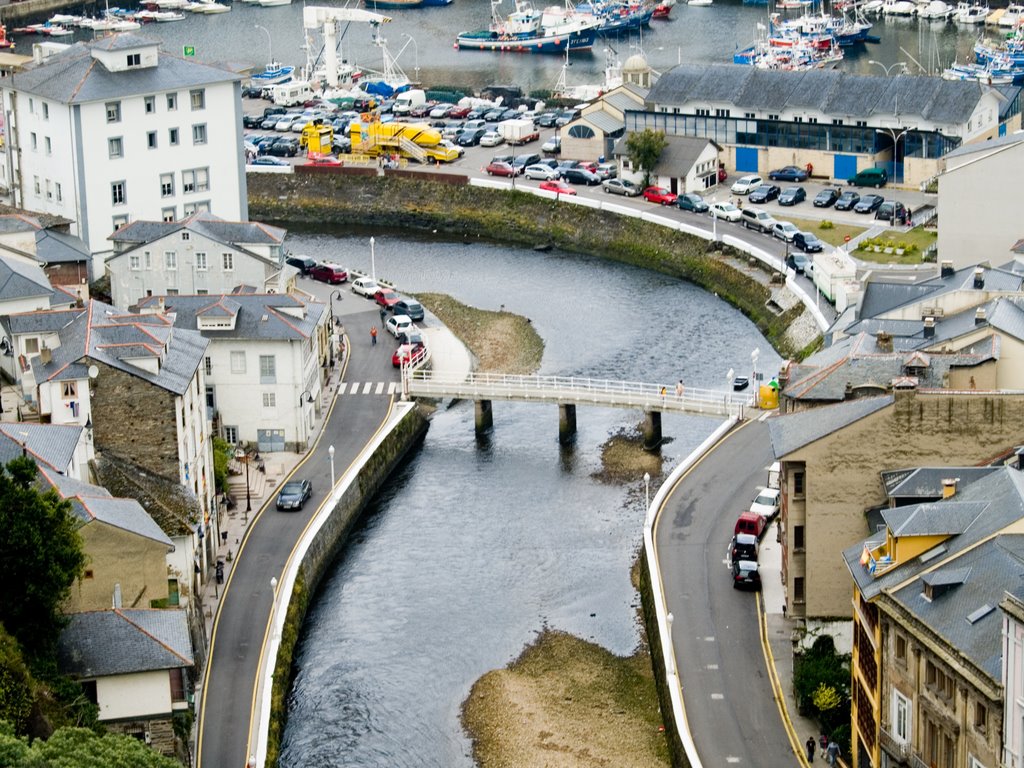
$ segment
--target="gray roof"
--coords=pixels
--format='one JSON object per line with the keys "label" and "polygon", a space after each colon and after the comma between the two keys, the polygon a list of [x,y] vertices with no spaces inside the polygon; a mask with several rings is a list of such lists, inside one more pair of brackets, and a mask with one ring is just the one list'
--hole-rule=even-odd
{"label": "gray roof", "polygon": [[895,400],[890,394],[886,396],[861,398],[831,405],[827,405],[774,417],[768,420],[770,438],[775,458],[781,459],[796,450],[891,405]]}
{"label": "gray roof", "polygon": [[[601,101],[622,112],[635,109],[642,106],[647,93],[647,89],[633,87],[620,90],[618,89],[602,97]],[[634,94],[637,98],[630,97],[630,93]]]}
{"label": "gray roof", "polygon": [[891,498],[917,498],[923,500],[942,498],[945,479],[955,479],[958,492],[971,483],[996,471],[997,467],[915,467],[903,469],[882,471],[880,475],[887,495]]}
{"label": "gray roof", "polygon": [[[625,126],[624,120],[619,118],[608,112],[602,110],[598,110],[584,115],[575,122],[581,122],[588,123],[603,133],[610,134],[623,130]],[[567,131],[569,126],[565,126]]]}
{"label": "gray roof", "polygon": [[39,264],[31,264],[21,259],[15,257],[0,255],[0,301],[14,300],[28,297],[49,296],[54,292],[47,277]]}
{"label": "gray roof", "polygon": [[[85,306],[85,311],[59,332],[61,345],[53,350],[51,362],[43,363],[39,357],[32,358],[33,371],[38,382],[85,377],[90,361],[100,362],[133,375],[180,396],[186,391],[203,359],[208,342],[200,333],[172,327],[169,319],[159,315],[137,315],[126,313],[99,301],[91,300]],[[156,373],[133,364],[130,360],[142,357],[155,357],[159,359],[159,367]]]}
{"label": "gray roof", "polygon": [[[721,149],[716,143],[707,138],[672,135],[665,135],[666,145],[653,170],[655,174],[678,176],[687,174],[695,164],[699,156],[709,144]],[[629,151],[626,145],[628,134],[617,140],[613,148],[613,156],[627,156]]]}
{"label": "gray roof", "polygon": [[987,505],[985,502],[961,502],[954,497],[949,500],[925,503],[882,510],[881,515],[883,521],[894,536],[922,536],[955,535],[965,532],[984,510]]}
{"label": "gray roof", "polygon": [[4,214],[0,216],[0,234],[18,233],[32,231],[37,231],[42,229],[42,225],[36,218],[21,214]]}
{"label": "gray roof", "polygon": [[[295,296],[287,294],[233,294],[229,295],[177,295],[162,297],[146,297],[139,302],[140,311],[155,307],[163,299],[165,310],[175,327],[194,331],[198,329],[198,318],[206,316],[236,316],[234,329],[202,329],[201,333],[208,339],[258,339],[274,341],[307,339],[314,334],[317,326],[327,315],[327,305],[316,301],[304,301]],[[291,312],[299,312],[302,316],[298,317]]]}
{"label": "gray roof", "polygon": [[763,109],[782,110],[791,107],[816,109],[831,115],[855,116],[864,119],[880,116],[891,117],[897,109],[904,121],[917,116],[930,122],[952,124],[964,123],[969,119],[985,91],[979,82],[949,81],[933,77],[902,75],[891,77],[871,74],[863,75],[834,70],[813,70],[802,72],[767,70],[731,64],[683,63],[663,74],[650,90],[647,99],[648,105],[677,105],[695,102],[730,102],[737,111]]}
{"label": "gray roof", "polygon": [[109,72],[92,54],[92,48],[111,50],[129,50],[159,44],[158,40],[131,33],[111,35],[88,43],[77,43],[39,62],[28,63],[23,71],[12,75],[9,82],[9,88],[67,104],[78,104],[179,90],[241,80],[239,75],[218,67],[189,60],[163,50],[159,52],[158,66],[133,68],[125,71]]}
{"label": "gray roof", "polygon": [[56,331],[66,326],[85,311],[85,309],[76,307],[71,309],[53,310],[42,310],[9,315],[6,319],[6,325],[12,335],[32,333],[40,333]]}
{"label": "gray roof", "polygon": [[108,262],[128,252],[132,246],[139,246],[154,242],[176,232],[187,230],[196,233],[216,242],[237,247],[243,247],[247,245],[261,245],[276,246],[282,244],[287,233],[284,229],[267,225],[257,222],[232,222],[223,220],[209,212],[199,212],[189,217],[176,222],[135,221],[115,231],[108,239],[122,245],[123,250],[108,257]]}
{"label": "gray roof", "polygon": [[0,422],[0,463],[6,464],[9,460],[22,454],[23,450],[39,463],[44,463],[58,471],[65,471],[70,464],[84,428],[80,426],[68,424],[59,425],[24,422]]}
{"label": "gray roof", "polygon": [[93,521],[98,521],[158,542],[166,545],[170,551],[174,546],[168,536],[136,500],[123,498],[106,498],[99,496],[78,495],[73,498],[73,512],[83,525]]}
{"label": "gray roof", "polygon": [[859,315],[861,319],[874,318],[892,310],[912,304],[918,304],[947,293],[960,290],[979,290],[1015,293],[1024,291],[1024,275],[1002,268],[983,267],[984,285],[982,289],[974,289],[975,265],[956,270],[948,276],[939,275],[915,284],[903,284],[870,281],[865,288]]}
{"label": "gray roof", "polygon": [[36,245],[36,259],[45,264],[90,262],[91,254],[87,245],[79,238],[75,236],[50,230],[38,230],[35,235]]}
{"label": "gray roof", "polygon": [[134,609],[117,609],[70,614],[68,625],[61,634],[58,649],[58,660],[61,671],[79,679],[97,678],[151,671],[190,667],[194,664],[186,614],[184,610]]}
{"label": "gray roof", "polygon": [[956,158],[978,153],[989,153],[999,149],[1017,144],[1024,141],[1024,131],[1020,131],[984,141],[975,142],[964,144],[952,151],[946,154],[945,158]]}

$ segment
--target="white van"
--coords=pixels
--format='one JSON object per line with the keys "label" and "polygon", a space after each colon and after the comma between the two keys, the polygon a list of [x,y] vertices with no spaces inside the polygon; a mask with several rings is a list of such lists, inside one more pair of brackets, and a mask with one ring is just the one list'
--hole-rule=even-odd
{"label": "white van", "polygon": [[391,112],[397,115],[407,114],[413,109],[419,106],[426,104],[426,97],[425,92],[421,89],[410,89],[399,94],[395,97]]}
{"label": "white van", "polygon": [[282,84],[274,85],[272,92],[272,99],[274,104],[286,107],[300,105],[313,98],[313,93],[308,82],[291,82]]}

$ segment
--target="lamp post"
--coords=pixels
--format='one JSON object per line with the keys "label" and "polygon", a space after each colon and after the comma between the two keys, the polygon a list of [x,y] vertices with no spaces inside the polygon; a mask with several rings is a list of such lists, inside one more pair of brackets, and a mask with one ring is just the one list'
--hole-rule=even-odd
{"label": "lamp post", "polygon": [[672,644],[673,627],[674,615],[670,612],[666,615],[668,630],[668,647],[665,653],[668,669],[668,675],[675,676],[674,655]]}
{"label": "lamp post", "polygon": [[903,61],[896,62],[890,65],[888,65],[876,60],[870,60],[867,62],[871,65],[877,65],[883,69],[887,78],[898,68],[902,68],[905,74],[908,65]]}
{"label": "lamp post", "polygon": [[643,477],[645,485],[645,497],[646,507],[649,511],[650,505],[650,481],[651,477],[649,472],[645,472]]}
{"label": "lamp post", "polygon": [[752,377],[751,379],[755,386],[755,392],[757,387],[757,362],[759,358],[760,354],[759,348],[755,348],[751,353],[752,369]]}
{"label": "lamp post", "polygon": [[415,39],[409,33],[403,33],[403,37],[407,38],[414,46],[414,62],[415,82],[419,84],[419,74],[420,68],[418,64],[418,45]]}
{"label": "lamp post", "polygon": [[269,54],[268,63],[272,64],[274,61],[272,53],[272,40],[270,32],[264,27],[260,25],[256,24],[255,28],[262,30],[267,36],[268,40],[268,56]]}
{"label": "lamp post", "polygon": [[[304,404],[312,404],[314,400],[310,391],[308,389],[302,391],[299,396],[300,419],[303,426],[303,432],[307,432]],[[304,440],[308,441],[310,435],[306,434],[304,436]]]}
{"label": "lamp post", "polygon": [[243,522],[244,526],[248,521],[248,515],[251,511],[251,492],[249,480],[249,452],[246,448],[244,452],[244,456],[246,484],[246,508]]}
{"label": "lamp post", "polygon": [[330,367],[333,368],[335,364],[334,343],[334,336],[336,324],[336,320],[333,305],[334,299],[336,295],[340,303],[343,299],[340,289],[336,289],[329,295],[330,308],[329,343],[329,359]]}
{"label": "lamp post", "polygon": [[375,238],[371,236],[370,239],[371,270],[371,278],[376,282],[375,265]]}
{"label": "lamp post", "polygon": [[333,490],[335,483],[335,465],[334,461],[335,453],[335,448],[332,443],[328,448],[328,453],[330,462],[331,470],[331,485]]}
{"label": "lamp post", "polygon": [[[898,142],[902,139],[913,129],[908,127],[897,133],[896,128],[876,128],[874,132],[885,135],[887,134],[892,138],[893,144],[893,180],[894,184],[901,180],[896,178],[896,168],[898,160]],[[890,220],[891,227],[895,227],[897,205],[896,203],[895,192],[893,192],[893,202]],[[906,154],[906,142],[904,139],[904,157]],[[898,122],[898,116],[895,117]]]}

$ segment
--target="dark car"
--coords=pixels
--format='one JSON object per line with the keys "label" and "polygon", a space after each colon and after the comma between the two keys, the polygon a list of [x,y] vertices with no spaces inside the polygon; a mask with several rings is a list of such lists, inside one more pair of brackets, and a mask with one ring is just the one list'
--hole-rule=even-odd
{"label": "dark car", "polygon": [[734,391],[741,391],[746,389],[749,385],[749,378],[745,376],[735,376],[732,382],[732,386]]}
{"label": "dark car", "polygon": [[311,497],[312,489],[310,481],[304,479],[302,480],[293,480],[285,483],[278,495],[276,502],[276,506],[278,510],[301,510],[307,500]]}
{"label": "dark car", "polygon": [[869,194],[861,197],[859,201],[854,207],[854,212],[860,214],[872,213],[880,207],[885,200],[881,195]]}
{"label": "dark car", "polygon": [[683,210],[687,210],[700,213],[709,211],[709,206],[700,195],[693,193],[685,193],[678,196],[676,202],[678,207]]}
{"label": "dark car", "polygon": [[536,153],[527,153],[515,156],[512,164],[516,169],[518,173],[522,173],[526,166],[541,162],[542,160],[541,156]]}
{"label": "dark car", "polygon": [[579,111],[574,109],[566,110],[559,113],[555,121],[555,127],[562,127],[579,117]]}
{"label": "dark car", "polygon": [[519,118],[520,113],[517,109],[508,108],[503,111],[498,121],[503,121],[508,120],[515,119]]}
{"label": "dark car", "polygon": [[843,191],[835,203],[835,209],[841,211],[852,210],[859,201],[861,196],[858,193],[850,191]]}
{"label": "dark car", "polygon": [[564,169],[561,173],[561,177],[567,182],[573,184],[585,184],[589,186],[595,186],[601,183],[601,178],[596,174],[583,168],[576,167]]}
{"label": "dark car", "polygon": [[768,175],[769,180],[790,181],[794,181],[801,182],[806,181],[809,175],[806,170],[791,165],[779,169],[771,170]]}
{"label": "dark car", "polygon": [[757,562],[746,560],[734,560],[732,564],[733,583],[733,587],[737,589],[749,589],[757,591],[761,589],[761,584]]}
{"label": "dark car", "polygon": [[558,113],[554,112],[545,112],[536,117],[534,123],[535,121],[536,126],[544,128],[550,128],[555,126],[555,122],[558,117]]}
{"label": "dark car", "polygon": [[405,298],[401,298],[394,303],[391,309],[396,314],[409,316],[415,322],[420,322],[424,320],[424,308],[420,303],[412,299]]}
{"label": "dark car", "polygon": [[481,138],[486,133],[486,129],[482,128],[474,129],[465,130],[457,136],[456,143],[460,146],[470,147],[478,145]]}
{"label": "dark car", "polygon": [[437,105],[431,101],[430,103],[419,105],[410,109],[409,116],[415,118],[424,118],[429,116],[429,112]]}
{"label": "dark car", "polygon": [[268,118],[275,115],[281,115],[285,114],[286,110],[283,106],[274,106],[272,107],[266,107],[263,112],[264,117]]}
{"label": "dark car", "polygon": [[823,243],[814,234],[805,232],[799,232],[794,236],[793,243],[795,247],[799,248],[806,253],[815,253],[823,251]]}
{"label": "dark car", "polygon": [[907,211],[903,203],[897,201],[885,200],[875,213],[875,218],[900,224],[905,220]]}
{"label": "dark car", "polygon": [[298,154],[300,147],[298,139],[287,137],[282,137],[273,143],[266,151],[266,153],[277,157],[294,157]]}
{"label": "dark car", "polygon": [[809,257],[802,253],[790,253],[786,260],[786,266],[792,269],[798,274],[804,274],[812,262]]}
{"label": "dark car", "polygon": [[466,119],[471,120],[481,119],[489,110],[485,108],[476,108],[471,110],[465,115]]}
{"label": "dark car", "polygon": [[249,129],[261,128],[262,124],[266,118],[261,115],[255,115],[247,114],[243,116],[243,127]]}
{"label": "dark car", "polygon": [[775,185],[763,185],[749,193],[748,198],[749,202],[753,204],[758,204],[765,203],[771,200],[778,198],[781,192],[780,186]]}
{"label": "dark car", "polygon": [[816,207],[828,207],[834,204],[838,199],[840,195],[839,191],[833,188],[826,188],[819,192],[815,197],[812,204]]}
{"label": "dark car", "polygon": [[348,274],[346,270],[338,265],[325,262],[318,264],[310,270],[309,274],[313,279],[331,284],[339,284],[348,281]]}
{"label": "dark car", "polygon": [[257,147],[258,154],[266,154],[272,144],[279,140],[287,137],[282,137],[272,135],[268,136],[254,137],[251,142]]}
{"label": "dark car", "polygon": [[299,269],[302,275],[308,275],[311,270],[316,266],[317,261],[307,256],[290,256],[286,258],[286,264],[293,266]]}
{"label": "dark car", "polygon": [[496,122],[500,120],[505,110],[502,108],[495,108],[483,113],[482,119],[488,122]]}
{"label": "dark car", "polygon": [[735,561],[744,560],[756,562],[758,558],[759,550],[759,546],[757,537],[750,534],[739,533],[734,535],[730,543],[730,560]]}
{"label": "dark car", "polygon": [[783,190],[779,196],[778,201],[779,205],[784,206],[792,206],[798,204],[806,199],[806,192],[803,187],[793,186]]}
{"label": "dark car", "polygon": [[280,115],[275,113],[264,117],[263,121],[260,123],[259,128],[265,130],[273,130],[275,125],[280,121]]}

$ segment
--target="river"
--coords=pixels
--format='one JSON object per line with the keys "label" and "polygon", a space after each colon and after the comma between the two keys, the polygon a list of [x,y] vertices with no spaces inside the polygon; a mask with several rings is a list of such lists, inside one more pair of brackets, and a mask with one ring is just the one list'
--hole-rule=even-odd
{"label": "river", "polygon": [[[473,682],[487,671],[507,665],[545,627],[568,631],[623,655],[638,645],[637,597],[628,573],[641,543],[644,487],[641,477],[625,488],[600,481],[600,448],[610,435],[639,424],[641,412],[580,407],[575,447],[558,446],[555,406],[496,403],[493,435],[478,441],[474,434],[472,403],[462,403],[436,413],[424,442],[370,508],[318,592],[299,645],[281,766],[471,767],[470,745],[462,731],[458,712]],[[493,244],[450,244],[439,238],[376,232],[375,271],[410,292],[439,290],[477,307],[508,310],[529,317],[546,343],[541,371],[648,381],[722,387],[729,368],[748,373],[753,348],[760,348],[759,371],[776,372],[780,361],[751,323],[721,300],[680,280],[575,254],[538,252]],[[291,250],[369,270],[368,235],[302,233],[290,230]],[[718,423],[710,418],[665,416],[667,467],[689,453]]]}

